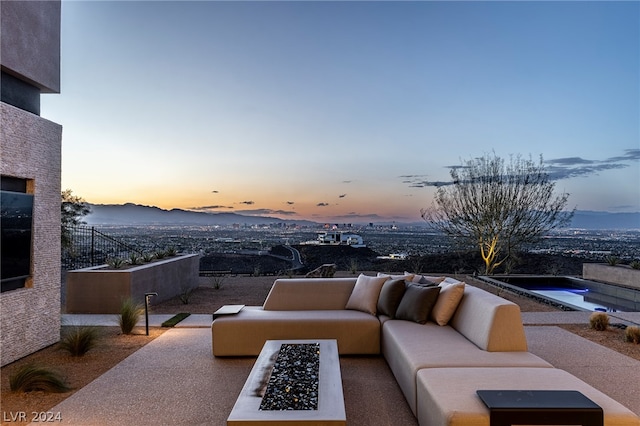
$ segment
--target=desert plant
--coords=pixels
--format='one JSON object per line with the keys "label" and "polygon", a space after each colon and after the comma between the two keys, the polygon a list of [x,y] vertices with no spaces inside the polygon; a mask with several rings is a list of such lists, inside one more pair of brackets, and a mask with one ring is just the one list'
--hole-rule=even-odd
{"label": "desert plant", "polygon": [[154,254],[152,253],[144,253],[142,256],[142,260],[147,263],[148,263],[154,260]]}
{"label": "desert plant", "polygon": [[174,247],[170,247],[165,250],[167,256],[176,256],[177,254],[177,249]]}
{"label": "desert plant", "polygon": [[122,303],[119,316],[119,325],[123,334],[132,334],[133,329],[137,324],[141,316],[144,312],[144,308],[141,304],[135,303],[131,298],[125,299]]}
{"label": "desert plant", "polygon": [[640,326],[629,326],[625,329],[624,340],[626,342],[630,342],[636,344],[640,344]]}
{"label": "desert plant", "polygon": [[59,344],[61,349],[68,351],[73,356],[82,356],[96,346],[98,338],[98,329],[94,327],[76,326],[68,328],[62,335],[61,340]]}
{"label": "desert plant", "polygon": [[166,257],[166,252],[162,250],[159,250],[155,252],[154,255],[156,259],[162,259]]}
{"label": "desert plant", "polygon": [[224,280],[224,276],[212,276],[210,279],[211,284],[214,289],[220,289],[222,286]]}
{"label": "desert plant", "polygon": [[260,265],[255,265],[253,269],[252,277],[259,277],[261,273],[261,270]]}
{"label": "desert plant", "polygon": [[142,260],[140,256],[136,253],[131,253],[129,256],[127,263],[128,261],[128,263],[133,266],[142,264]]}
{"label": "desert plant", "polygon": [[356,258],[350,258],[349,265],[349,270],[352,274],[356,274],[359,268],[358,261]]}
{"label": "desert plant", "polygon": [[615,266],[619,264],[620,263],[620,259],[615,256],[611,255],[607,256],[605,258],[606,263],[610,266]]}
{"label": "desert plant", "polygon": [[40,366],[34,364],[30,364],[21,367],[13,374],[9,378],[11,391],[18,392],[24,392],[39,391],[57,393],[61,393],[69,391],[69,387],[58,373],[46,367]]}
{"label": "desert plant", "polygon": [[595,312],[591,314],[589,320],[591,328],[598,331],[603,331],[607,329],[609,325],[609,317],[606,313],[602,312]]}
{"label": "desert plant", "polygon": [[635,260],[630,263],[630,267],[634,269],[640,269],[640,260]]}
{"label": "desert plant", "polygon": [[122,268],[125,264],[125,262],[123,259],[119,258],[111,258],[107,260],[107,263],[111,268],[118,269]]}
{"label": "desert plant", "polygon": [[192,288],[182,288],[182,291],[179,297],[183,304],[189,304],[189,301],[192,294],[193,290]]}

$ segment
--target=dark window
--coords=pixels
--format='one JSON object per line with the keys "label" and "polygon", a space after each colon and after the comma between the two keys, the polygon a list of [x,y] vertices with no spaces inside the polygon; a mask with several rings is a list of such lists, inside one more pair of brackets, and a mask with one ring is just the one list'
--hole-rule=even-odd
{"label": "dark window", "polygon": [[0,191],[0,256],[1,260],[0,271],[1,292],[12,290],[25,287],[26,281],[30,276],[31,262],[33,203],[33,195],[26,193],[27,187],[27,180],[2,176]]}

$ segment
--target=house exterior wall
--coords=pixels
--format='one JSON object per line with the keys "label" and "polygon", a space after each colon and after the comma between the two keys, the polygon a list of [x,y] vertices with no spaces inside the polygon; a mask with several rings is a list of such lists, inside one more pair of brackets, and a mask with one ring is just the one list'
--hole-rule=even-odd
{"label": "house exterior wall", "polygon": [[60,284],[61,280],[60,263],[60,235],[61,229],[60,206],[61,146],[62,126],[4,103],[0,103],[0,152],[2,156],[0,171],[2,175],[31,180],[34,197],[33,219],[32,274],[25,288],[0,293],[0,315],[1,339],[0,364],[4,365],[59,341],[60,335]]}
{"label": "house exterior wall", "polygon": [[60,93],[60,42],[61,4],[59,0],[46,0],[44,1],[2,1],[0,7],[1,46],[2,52],[1,60],[3,68],[12,74],[39,88],[42,93]]}
{"label": "house exterior wall", "polygon": [[0,293],[0,365],[5,365],[59,341],[60,337],[60,294],[61,280],[60,261],[61,221],[60,214],[61,192],[61,148],[62,126],[39,116],[39,93],[58,93],[60,88],[60,0],[30,1],[0,2],[0,62],[2,73],[2,86],[11,94],[1,93],[0,112],[0,175],[27,180],[27,192],[33,194],[33,210],[30,275],[24,287]]}

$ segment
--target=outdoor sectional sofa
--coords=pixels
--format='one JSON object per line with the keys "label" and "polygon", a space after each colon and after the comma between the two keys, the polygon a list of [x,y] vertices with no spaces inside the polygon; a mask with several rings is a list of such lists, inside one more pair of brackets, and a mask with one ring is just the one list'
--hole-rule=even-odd
{"label": "outdoor sectional sofa", "polygon": [[475,394],[477,389],[555,389],[578,390],[602,407],[605,414],[605,425],[640,425],[640,419],[625,407],[567,372],[560,370],[528,351],[519,306],[493,294],[450,278],[425,277],[412,274],[393,276],[378,274],[378,277],[277,279],[262,306],[247,306],[236,314],[216,318],[212,324],[213,356],[257,356],[267,340],[302,339],[336,339],[340,355],[360,355],[380,354],[384,356],[411,409],[421,425],[489,425],[487,409]]}

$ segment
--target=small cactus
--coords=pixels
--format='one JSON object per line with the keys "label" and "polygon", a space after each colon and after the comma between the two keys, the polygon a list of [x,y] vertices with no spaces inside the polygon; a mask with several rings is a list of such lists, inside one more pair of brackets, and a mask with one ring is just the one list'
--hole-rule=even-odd
{"label": "small cactus", "polygon": [[609,325],[609,317],[606,313],[602,312],[595,312],[589,317],[590,327],[593,329],[599,331],[603,331],[607,329]]}

